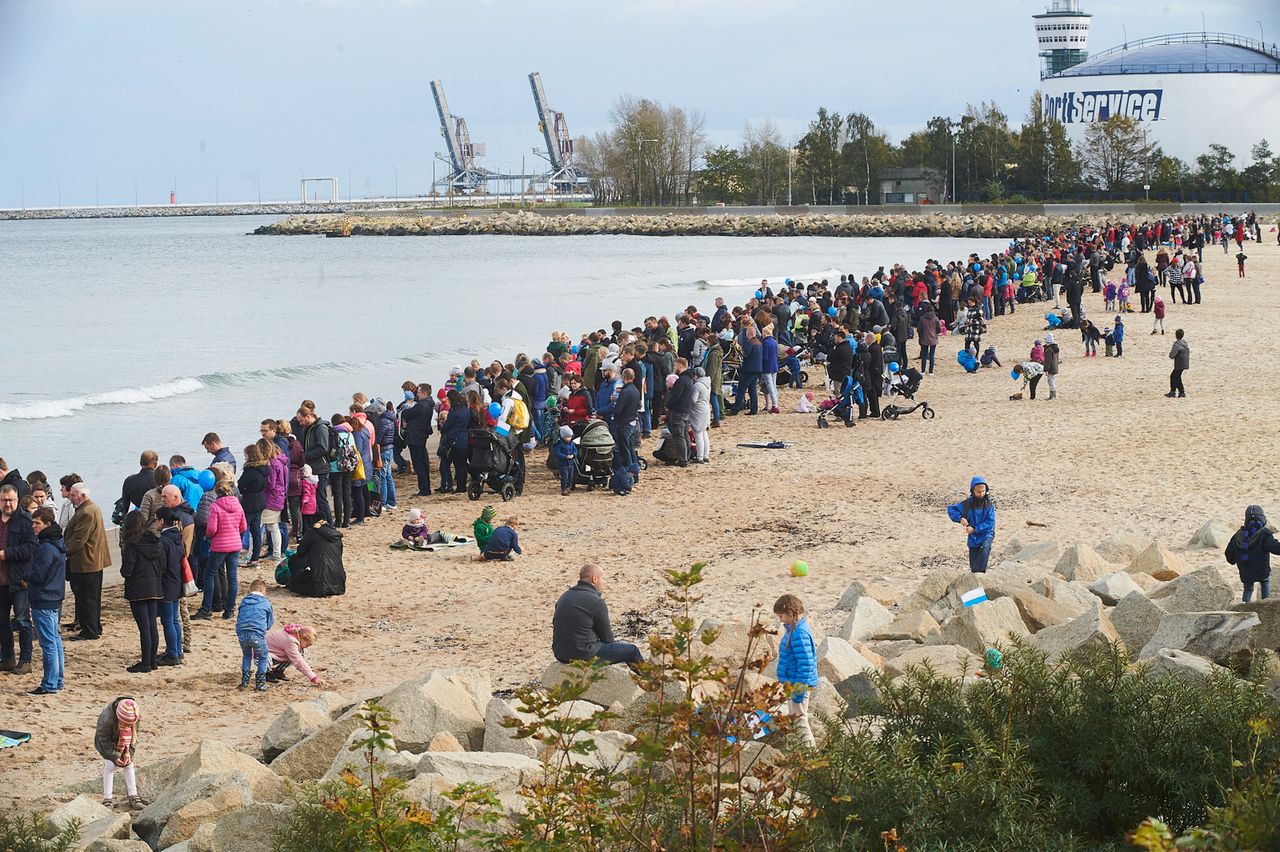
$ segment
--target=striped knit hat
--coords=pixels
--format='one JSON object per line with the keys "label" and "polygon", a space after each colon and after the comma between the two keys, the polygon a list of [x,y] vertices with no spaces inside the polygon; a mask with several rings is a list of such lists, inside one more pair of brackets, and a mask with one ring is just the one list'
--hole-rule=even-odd
{"label": "striped knit hat", "polygon": [[116,705],[115,714],[118,722],[124,725],[131,726],[137,722],[139,715],[136,703],[132,698],[121,698]]}
{"label": "striped knit hat", "polygon": [[488,524],[492,522],[496,516],[496,509],[491,505],[486,505],[482,510],[480,517],[481,522]]}

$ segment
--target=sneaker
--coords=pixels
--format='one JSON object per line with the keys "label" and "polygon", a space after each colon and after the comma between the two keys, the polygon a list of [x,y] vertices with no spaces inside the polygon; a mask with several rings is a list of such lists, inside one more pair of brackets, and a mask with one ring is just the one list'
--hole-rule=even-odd
{"label": "sneaker", "polygon": [[165,656],[158,659],[157,664],[159,666],[174,666],[182,664],[182,659],[179,657],[171,657]]}
{"label": "sneaker", "polygon": [[201,609],[190,616],[191,621],[200,620],[209,620],[213,617],[211,611]]}
{"label": "sneaker", "polygon": [[11,660],[0,662],[0,671],[7,672],[12,672],[17,667],[15,661]]}
{"label": "sneaker", "polygon": [[229,620],[235,618],[235,611],[224,611],[222,615],[222,620]]}
{"label": "sneaker", "polygon": [[255,686],[255,691],[259,692],[263,692],[268,691],[268,687],[266,683],[265,679],[258,679]]}
{"label": "sneaker", "polygon": [[30,674],[32,670],[30,661],[22,662],[13,669],[13,673],[18,674]]}
{"label": "sneaker", "polygon": [[128,673],[149,673],[151,669],[150,665],[141,661],[125,668]]}
{"label": "sneaker", "polygon": [[35,696],[56,694],[56,690],[46,690],[41,686],[37,686],[36,688],[27,692],[27,694]]}
{"label": "sneaker", "polygon": [[1175,392],[1171,391],[1171,392],[1165,394],[1164,396],[1168,398],[1175,398],[1179,395]]}
{"label": "sneaker", "polygon": [[132,795],[127,798],[128,806],[131,810],[141,810],[151,803],[138,795]]}

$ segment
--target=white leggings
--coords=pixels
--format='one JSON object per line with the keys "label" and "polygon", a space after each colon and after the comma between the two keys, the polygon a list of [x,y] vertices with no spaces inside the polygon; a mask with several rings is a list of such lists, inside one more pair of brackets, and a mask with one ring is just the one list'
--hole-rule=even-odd
{"label": "white leggings", "polygon": [[283,555],[282,544],[282,538],[279,523],[268,525],[267,530],[271,547],[271,555]]}
{"label": "white leggings", "polygon": [[113,760],[104,759],[103,770],[103,799],[110,799],[113,794],[114,771],[118,768],[122,769],[126,783],[127,795],[132,796],[137,796],[137,790],[135,766],[132,762],[124,767],[117,767]]}
{"label": "white leggings", "polygon": [[709,460],[709,430],[695,431],[695,444],[696,458],[704,462]]}
{"label": "white leggings", "polygon": [[1155,318],[1153,321],[1153,333],[1158,328],[1163,334],[1164,328],[1164,318]]}

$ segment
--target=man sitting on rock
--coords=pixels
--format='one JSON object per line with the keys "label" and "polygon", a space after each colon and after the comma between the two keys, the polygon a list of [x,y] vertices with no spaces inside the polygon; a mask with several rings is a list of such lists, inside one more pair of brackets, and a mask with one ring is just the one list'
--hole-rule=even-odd
{"label": "man sitting on rock", "polygon": [[604,572],[597,564],[586,564],[581,568],[578,583],[562,594],[556,605],[553,620],[553,654],[560,663],[568,663],[575,660],[598,660],[600,664],[636,664],[643,661],[639,648],[635,644],[615,642],[610,623],[607,606],[602,596],[605,585]]}

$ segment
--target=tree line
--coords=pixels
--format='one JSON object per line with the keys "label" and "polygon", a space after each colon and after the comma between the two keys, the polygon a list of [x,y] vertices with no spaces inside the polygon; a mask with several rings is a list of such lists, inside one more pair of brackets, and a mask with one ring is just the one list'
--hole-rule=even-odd
{"label": "tree line", "polygon": [[893,167],[924,167],[945,192],[930,201],[1001,202],[1111,198],[1183,201],[1280,201],[1280,160],[1265,139],[1253,144],[1246,158],[1217,143],[1191,163],[1165,154],[1134,119],[1119,115],[1088,127],[1083,144],[1072,144],[1062,123],[1045,114],[1037,91],[1019,128],[993,103],[968,104],[958,120],[938,115],[897,143],[864,112],[841,113],[821,106],[801,137],[788,141],[772,121],[745,124],[739,145],[709,146],[703,113],[645,99],[619,98],[610,114],[612,128],[577,142],[580,163],[590,174],[597,199],[613,203],[652,205],[725,204],[775,205],[794,204],[851,205],[880,203],[880,176]]}

